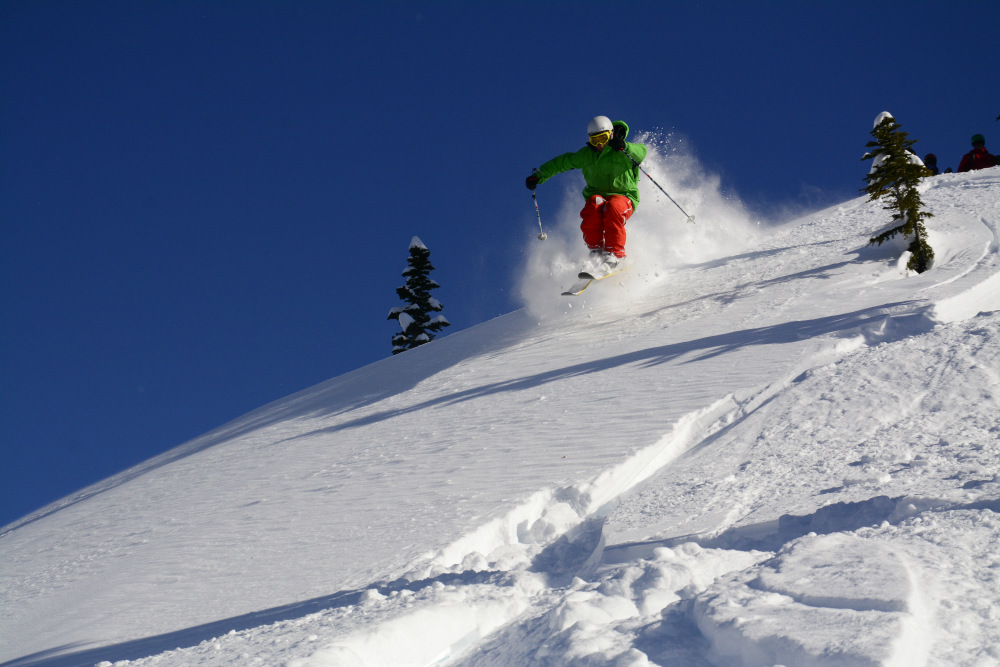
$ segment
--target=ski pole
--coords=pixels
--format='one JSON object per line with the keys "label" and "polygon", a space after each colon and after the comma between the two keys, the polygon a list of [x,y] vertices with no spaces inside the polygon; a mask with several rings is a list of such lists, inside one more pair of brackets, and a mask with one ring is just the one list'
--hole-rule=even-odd
{"label": "ski pole", "polygon": [[[543,231],[542,226],[539,209],[538,207],[536,194],[534,190],[531,191],[538,222],[539,229],[540,231],[537,237],[539,240],[543,241],[547,239],[547,234]],[[536,168],[533,173],[537,172]]]}
{"label": "ski pole", "polygon": [[536,211],[536,215],[538,219],[538,223],[540,231],[537,237],[539,240],[543,241],[547,239],[547,234],[542,230],[542,226],[538,207],[536,194],[532,190],[532,196],[534,204]]}
{"label": "ski pole", "polygon": [[666,192],[664,188],[657,183],[635,159],[628,155],[629,158],[635,165],[665,196],[687,217],[687,221],[693,224],[695,223],[695,219],[693,215],[688,215],[680,205]]}

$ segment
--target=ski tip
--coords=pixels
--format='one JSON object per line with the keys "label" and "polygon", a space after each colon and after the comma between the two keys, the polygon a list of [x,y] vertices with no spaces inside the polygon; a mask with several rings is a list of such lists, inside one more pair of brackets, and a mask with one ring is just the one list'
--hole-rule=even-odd
{"label": "ski tip", "polygon": [[583,279],[570,287],[567,291],[562,292],[562,296],[577,296],[587,289],[587,288],[593,281],[590,279]]}

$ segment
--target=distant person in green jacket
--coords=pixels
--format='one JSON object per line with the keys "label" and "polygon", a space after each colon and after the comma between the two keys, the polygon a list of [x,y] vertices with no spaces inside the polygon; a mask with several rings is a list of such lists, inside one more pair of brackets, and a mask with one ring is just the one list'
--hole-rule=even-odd
{"label": "distant person in green jacket", "polygon": [[532,190],[556,174],[575,169],[581,169],[587,186],[582,192],[586,202],[580,214],[583,238],[599,268],[614,269],[626,257],[625,248],[626,236],[625,225],[639,204],[638,179],[639,165],[647,155],[647,148],[642,144],[626,142],[629,126],[623,121],[611,121],[607,116],[597,116],[588,123],[588,144],[575,152],[566,153],[544,163],[526,179],[526,186]]}

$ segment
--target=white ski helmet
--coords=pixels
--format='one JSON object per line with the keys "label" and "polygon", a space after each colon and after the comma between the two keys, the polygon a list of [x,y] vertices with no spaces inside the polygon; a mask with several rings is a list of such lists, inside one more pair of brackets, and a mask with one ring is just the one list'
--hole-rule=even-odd
{"label": "white ski helmet", "polygon": [[608,132],[613,132],[613,128],[611,120],[605,116],[595,116],[588,124],[588,135],[592,135],[607,131]]}

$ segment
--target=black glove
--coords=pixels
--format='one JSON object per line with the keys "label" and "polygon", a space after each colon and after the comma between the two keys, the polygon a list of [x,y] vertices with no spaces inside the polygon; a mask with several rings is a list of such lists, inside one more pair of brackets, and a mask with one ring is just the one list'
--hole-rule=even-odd
{"label": "black glove", "polygon": [[526,179],[526,187],[530,190],[535,190],[539,182],[539,178],[537,173],[533,173],[528,177]]}
{"label": "black glove", "polygon": [[625,148],[625,140],[626,130],[624,126],[618,125],[614,127],[612,139],[608,142],[608,146],[615,151],[623,151]]}

